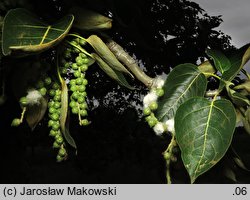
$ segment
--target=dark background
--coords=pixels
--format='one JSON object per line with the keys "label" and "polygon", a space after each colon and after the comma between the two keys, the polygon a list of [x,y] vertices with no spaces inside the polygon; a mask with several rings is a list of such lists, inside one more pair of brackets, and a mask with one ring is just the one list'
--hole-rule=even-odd
{"label": "dark background", "polygon": [[[46,117],[32,133],[26,123],[17,128],[10,127],[11,121],[21,112],[18,102],[13,96],[11,88],[7,89],[8,97],[7,103],[0,107],[0,114],[1,178],[1,183],[166,183],[165,174],[165,162],[161,154],[166,148],[170,140],[169,136],[157,137],[141,117],[141,110],[132,106],[131,102],[141,106],[141,96],[148,92],[143,85],[135,81],[130,82],[138,89],[133,92],[121,88],[94,66],[88,73],[89,87],[87,88],[90,108],[93,104],[92,98],[99,100],[99,106],[91,110],[89,118],[93,122],[87,127],[79,127],[72,116],[70,130],[78,146],[77,155],[74,150],[69,148],[69,160],[58,164],[55,159],[56,153],[52,148],[53,141],[48,135],[49,131],[46,125]],[[230,43],[230,37],[223,33],[214,29],[222,23],[220,16],[210,16],[196,3],[184,0],[134,0],[120,1],[112,0],[58,1],[47,0],[43,1],[35,0],[32,4],[18,5],[9,5],[8,9],[20,6],[32,7],[33,11],[47,21],[53,21],[67,13],[70,6],[75,5],[89,8],[105,15],[112,13],[113,29],[105,32],[128,51],[132,55],[142,62],[148,74],[153,77],[163,72],[168,73],[169,69],[181,63],[190,62],[195,64],[197,60],[203,61],[205,54],[205,49],[209,47],[222,50],[228,54],[234,48]],[[250,167],[250,138],[242,128],[237,128],[232,145],[224,158],[213,168],[197,179],[196,183],[235,183],[226,176],[231,169],[236,175],[236,181],[240,183],[249,183],[250,179],[249,172],[238,167],[233,160],[235,156],[233,150],[237,151],[246,165]],[[177,162],[172,164],[171,174],[174,183],[189,183],[189,178],[180,158],[180,151],[176,149]],[[209,88],[213,88],[218,84],[212,78],[209,83]],[[110,101],[107,101],[107,96],[111,92]],[[1,15],[5,14],[7,10],[1,10]],[[2,64],[9,63],[6,58]],[[129,95],[128,99],[124,99],[124,95]],[[18,59],[11,62],[20,62]]]}

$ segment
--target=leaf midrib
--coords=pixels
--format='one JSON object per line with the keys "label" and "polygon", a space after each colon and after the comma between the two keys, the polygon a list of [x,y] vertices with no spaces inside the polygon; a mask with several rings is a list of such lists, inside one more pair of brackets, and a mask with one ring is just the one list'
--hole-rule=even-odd
{"label": "leaf midrib", "polygon": [[214,104],[214,100],[215,101],[214,99],[211,103],[209,112],[208,117],[207,124],[206,122],[206,127],[204,135],[204,141],[203,145],[202,154],[199,161],[197,166],[196,167],[194,175],[195,173],[195,176],[196,178],[197,172],[198,171],[202,160],[203,160],[206,148],[206,144],[207,140],[208,130],[211,119],[212,112]]}

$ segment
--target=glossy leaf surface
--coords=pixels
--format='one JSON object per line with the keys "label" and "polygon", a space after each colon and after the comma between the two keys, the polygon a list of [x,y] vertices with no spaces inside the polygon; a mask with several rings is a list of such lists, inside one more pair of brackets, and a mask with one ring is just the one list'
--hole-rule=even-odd
{"label": "glossy leaf surface", "polygon": [[[235,51],[232,55],[228,57],[231,64],[231,68],[224,73],[223,72],[222,78],[223,80],[228,81],[232,81],[237,75],[243,67],[248,61],[250,58],[250,44],[248,44]],[[221,82],[219,87],[221,91],[225,85],[225,83],[223,82]]]}
{"label": "glossy leaf surface", "polygon": [[32,13],[26,10],[21,8],[17,8],[9,11],[6,15],[4,19],[3,29],[2,44],[2,50],[4,55],[9,55],[14,53],[20,55],[25,55],[27,54],[41,52],[48,49],[53,46],[60,42],[66,35],[70,29],[72,25],[74,19],[73,15],[66,16],[53,25],[49,25],[41,20],[36,16]]}
{"label": "glossy leaf surface", "polygon": [[180,106],[176,113],[175,120],[176,139],[181,151],[181,156],[184,164],[189,174],[192,184],[196,179],[196,178],[207,171],[217,163],[225,154],[231,143],[236,123],[236,115],[235,110],[231,102],[223,99],[210,101],[207,99],[200,97],[196,97],[188,100]]}
{"label": "glossy leaf surface", "polygon": [[226,71],[230,69],[231,65],[231,64],[228,58],[221,52],[216,50],[208,49],[206,51],[207,55],[213,59],[215,68],[222,74]]}
{"label": "glossy leaf surface", "polygon": [[159,105],[156,114],[157,119],[160,121],[165,121],[174,117],[176,111],[181,104],[187,100],[192,97],[200,96],[204,96],[205,90],[206,92],[207,81],[205,76],[195,65],[187,63],[188,64],[182,64],[177,66],[172,70],[168,76],[164,86],[163,85],[164,92],[164,96],[159,99],[158,104]]}

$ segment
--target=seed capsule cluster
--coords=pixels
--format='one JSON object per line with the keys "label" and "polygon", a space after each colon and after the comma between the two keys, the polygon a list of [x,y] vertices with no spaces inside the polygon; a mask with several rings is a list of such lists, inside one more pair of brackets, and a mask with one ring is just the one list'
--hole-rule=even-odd
{"label": "seed capsule cluster", "polygon": [[29,90],[27,95],[22,97],[19,99],[19,103],[22,109],[23,110],[20,118],[17,118],[13,119],[11,126],[18,126],[23,122],[23,118],[28,106],[37,105],[38,105],[41,103],[40,101],[42,97],[46,96],[49,85],[50,87],[51,82],[51,78],[45,75],[42,75],[40,79],[34,84],[33,88]]}
{"label": "seed capsule cluster", "polygon": [[[87,95],[86,88],[88,84],[88,80],[86,78],[86,73],[90,65],[93,64],[93,60],[87,52],[82,48],[86,44],[86,40],[77,38],[72,40],[66,44],[70,44],[64,47],[59,55],[59,63],[57,70],[53,69],[49,70],[53,78],[53,79],[46,75],[41,75],[41,77],[33,86],[26,96],[20,98],[19,102],[23,111],[20,118],[15,118],[12,122],[12,126],[18,126],[22,123],[25,113],[29,106],[41,103],[41,98],[45,97],[48,101],[48,126],[50,130],[49,135],[54,138],[53,147],[58,150],[57,156],[56,158],[58,162],[66,160],[68,154],[65,148],[66,142],[65,144],[64,138],[61,127],[60,120],[62,109],[62,93],[61,78],[66,79],[66,82],[69,89],[69,108],[71,111],[71,113],[77,115],[81,126],[85,126],[90,123],[87,118],[88,114],[88,107],[86,99]],[[57,71],[57,74],[54,73]]]}
{"label": "seed capsule cluster", "polygon": [[81,48],[86,44],[85,40],[77,38],[70,42],[76,47],[70,48],[66,48],[66,49],[64,53],[64,59],[62,65],[61,71],[65,73],[65,72],[70,73],[72,74],[72,78],[69,82],[69,89],[71,93],[70,96],[70,102],[69,104],[72,114],[78,115],[79,123],[80,125],[85,126],[89,124],[89,122],[87,118],[88,114],[87,110],[88,108],[86,100],[87,96],[86,88],[88,84],[88,81],[85,76],[89,66],[90,65],[92,64],[90,58],[85,54],[81,52],[80,51],[77,47]]}
{"label": "seed capsule cluster", "polygon": [[166,76],[164,73],[163,75],[156,77],[152,88],[148,94],[144,97],[143,102],[144,110],[143,108],[143,113],[145,117],[145,119],[149,126],[153,129],[157,136],[158,135],[162,135],[164,132],[169,131],[168,120],[166,123],[160,122],[159,121],[156,117],[154,113],[158,108],[157,99],[165,95],[164,94],[163,85],[165,84]]}
{"label": "seed capsule cluster", "polygon": [[163,96],[164,94],[164,90],[161,88],[157,88],[159,89],[153,89],[146,97],[145,95],[144,102],[144,106],[143,113],[148,124],[151,128],[155,126],[158,122],[159,123],[158,119],[155,117],[154,112],[155,111],[156,111],[158,107],[157,100],[158,98]]}
{"label": "seed capsule cluster", "polygon": [[58,153],[56,158],[58,162],[60,162],[66,159],[67,155],[67,153],[64,147],[64,139],[61,132],[60,125],[61,104],[61,90],[60,86],[58,82],[54,82],[52,85],[51,89],[49,91],[50,100],[48,104],[49,119],[48,124],[48,125],[51,129],[49,135],[54,138],[53,148],[58,149]]}

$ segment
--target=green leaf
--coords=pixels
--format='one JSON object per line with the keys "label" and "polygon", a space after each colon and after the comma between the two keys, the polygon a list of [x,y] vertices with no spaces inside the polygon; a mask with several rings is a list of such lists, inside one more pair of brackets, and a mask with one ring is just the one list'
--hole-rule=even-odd
{"label": "green leaf", "polygon": [[177,111],[175,117],[175,123],[176,139],[181,151],[181,156],[184,164],[189,174],[192,184],[196,179],[196,178],[207,171],[217,163],[225,154],[231,143],[236,123],[236,115],[235,110],[231,102],[225,99],[209,101],[210,100],[200,97],[194,97],[182,104]]}
{"label": "green leaf", "polygon": [[108,76],[116,81],[121,85],[128,88],[129,89],[133,90],[134,88],[128,83],[126,79],[122,73],[122,72],[116,70],[112,68],[96,54],[94,53],[92,53],[93,58],[95,58],[97,63],[100,67]]}
{"label": "green leaf", "polygon": [[9,11],[4,18],[2,42],[2,50],[4,55],[16,54],[19,55],[24,55],[32,53],[36,53],[44,51],[59,43],[66,35],[70,29],[72,25],[74,17],[71,15],[66,16],[53,25],[49,25],[41,20],[36,16],[30,12],[26,10],[21,8],[17,8]]}
{"label": "green leaf", "polygon": [[236,105],[241,107],[244,106],[250,105],[250,103],[249,99],[245,96],[238,92],[237,92],[229,87],[229,84],[226,84],[226,88],[228,95],[234,104],[236,104]]}
{"label": "green leaf", "polygon": [[47,101],[43,96],[40,100],[40,103],[38,104],[28,106],[28,107],[25,117],[26,115],[26,120],[28,124],[32,131],[34,130],[37,125],[43,118],[45,113],[46,113],[47,107]]}
{"label": "green leaf", "polygon": [[117,71],[122,72],[128,74],[132,77],[134,76],[118,61],[118,60],[115,56],[110,50],[107,46],[99,37],[95,35],[91,35],[87,40],[87,41],[94,49],[101,59],[105,61],[111,68]]}
{"label": "green leaf", "polygon": [[207,49],[206,52],[207,55],[213,59],[215,67],[218,71],[222,74],[226,71],[230,69],[231,65],[231,64],[228,58],[221,52],[217,50]]}
{"label": "green leaf", "polygon": [[235,90],[246,90],[249,94],[250,92],[250,80],[246,80],[245,82],[241,84],[234,87]]}
{"label": "green leaf", "polygon": [[100,14],[83,8],[78,6],[79,7],[72,7],[69,12],[73,14],[75,17],[75,21],[73,25],[75,27],[81,30],[92,30],[90,31],[97,30],[110,29],[112,26],[112,19],[111,19]]}
{"label": "green leaf", "polygon": [[156,116],[159,121],[165,121],[174,117],[176,111],[181,104],[187,100],[192,97],[200,96],[204,96],[206,90],[207,82],[205,75],[194,65],[189,63],[185,63],[187,64],[182,64],[177,66],[172,70],[168,76],[166,81],[163,87],[164,91],[164,96],[159,99],[157,113],[156,111]]}
{"label": "green leaf", "polygon": [[[228,57],[231,64],[231,65],[230,69],[223,73],[222,78],[223,80],[231,82],[229,81],[232,81],[234,79],[243,67],[248,61],[250,58],[250,44],[247,44],[234,52],[232,56]],[[222,90],[225,85],[225,83],[221,81],[220,84],[219,89]]]}
{"label": "green leaf", "polygon": [[66,124],[68,113],[68,90],[66,82],[60,77],[61,87],[62,87],[61,102],[60,122],[60,124],[61,130],[65,139],[68,143],[69,144],[76,149],[77,148],[76,144],[74,140],[71,136],[69,131],[66,126]]}
{"label": "green leaf", "polygon": [[214,74],[216,71],[210,62],[208,60],[204,62],[199,65],[198,68],[202,73],[209,73]]}

